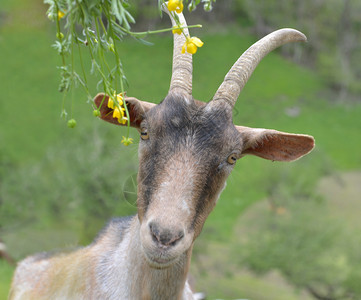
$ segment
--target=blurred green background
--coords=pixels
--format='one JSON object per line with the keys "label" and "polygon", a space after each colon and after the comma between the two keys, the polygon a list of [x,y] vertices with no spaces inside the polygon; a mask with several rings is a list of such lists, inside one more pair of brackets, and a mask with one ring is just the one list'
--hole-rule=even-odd
{"label": "blurred green background", "polygon": [[[209,101],[226,73],[242,52],[261,36],[281,27],[294,27],[308,35],[308,44],[286,46],[264,58],[241,95],[234,112],[235,124],[314,135],[317,146],[311,154],[294,163],[274,163],[249,156],[238,162],[216,207],[208,219],[201,236],[197,240],[192,261],[191,273],[197,290],[205,292],[209,299],[361,299],[360,203],[361,197],[361,50],[361,4],[358,0],[300,1],[229,0],[216,2],[212,12],[204,13],[200,5],[193,14],[185,13],[189,24],[203,24],[203,28],[192,30],[193,34],[201,38],[205,44],[194,57],[194,98]],[[137,170],[137,132],[130,133],[136,142],[127,148],[119,143],[126,129],[101,122],[93,117],[91,106],[80,88],[67,95],[66,107],[77,121],[77,128],[69,129],[60,117],[63,95],[58,92],[60,58],[51,46],[55,39],[55,25],[46,18],[46,5],[40,0],[3,0],[0,7],[0,113],[0,238],[7,247],[7,253],[16,261],[36,252],[87,245],[110,217],[136,213],[134,180]],[[171,71],[172,39],[170,33],[147,38],[153,45],[147,46],[128,38],[119,45],[128,83],[127,94],[151,102],[160,102],[168,91]],[[134,31],[168,27],[168,20],[159,19],[156,0],[130,1],[137,22]],[[0,299],[6,299],[14,266],[0,257]],[[96,79],[89,77],[93,94],[97,93]]]}

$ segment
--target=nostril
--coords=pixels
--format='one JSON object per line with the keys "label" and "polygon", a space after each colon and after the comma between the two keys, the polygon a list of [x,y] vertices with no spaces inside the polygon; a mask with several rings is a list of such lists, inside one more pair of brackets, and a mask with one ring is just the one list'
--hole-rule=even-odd
{"label": "nostril", "polygon": [[150,232],[153,240],[155,242],[159,242],[160,237],[159,230],[157,225],[151,222],[152,223],[149,223]]}
{"label": "nostril", "polygon": [[174,236],[173,241],[172,239],[169,243],[169,246],[175,246],[184,236],[184,231],[182,230],[180,231],[179,231],[177,235]]}
{"label": "nostril", "polygon": [[177,236],[176,235],[177,239],[178,240],[179,240],[183,238],[184,236],[184,230],[179,230]]}
{"label": "nostril", "polygon": [[152,221],[149,225],[150,231],[153,241],[164,246],[175,246],[184,236],[184,231],[182,230],[172,230],[167,228],[163,229],[161,229],[159,225],[153,222]]}

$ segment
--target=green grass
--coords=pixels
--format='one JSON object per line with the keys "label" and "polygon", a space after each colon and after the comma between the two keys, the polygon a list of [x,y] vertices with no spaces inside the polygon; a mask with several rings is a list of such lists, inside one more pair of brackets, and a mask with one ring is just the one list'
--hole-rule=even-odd
{"label": "green grass", "polygon": [[[62,95],[57,92],[59,73],[55,66],[60,63],[60,59],[51,47],[55,36],[52,24],[46,20],[44,13],[46,9],[39,0],[34,7],[28,1],[8,1],[3,4],[2,10],[11,15],[8,22],[0,30],[0,82],[2,95],[0,101],[1,120],[0,125],[0,151],[16,165],[22,167],[41,162],[50,148],[62,144],[66,148],[68,139],[80,139],[84,131],[92,127],[99,120],[93,119],[91,106],[86,103],[86,95],[80,90],[68,95],[67,109],[70,109],[72,97],[74,102],[74,117],[78,122],[78,127],[73,130],[68,129],[65,122],[59,118],[62,105]],[[234,122],[241,125],[270,128],[286,131],[315,135],[318,155],[311,154],[309,158],[316,165],[321,155],[334,167],[343,170],[361,168],[361,158],[358,151],[361,147],[360,131],[361,125],[361,104],[353,104],[348,106],[332,103],[323,97],[324,84],[314,72],[293,64],[282,58],[276,53],[272,53],[262,61],[242,93],[235,108]],[[282,164],[265,161],[252,157],[247,157],[239,161],[217,206],[208,219],[201,238],[227,241],[236,220],[246,207],[265,196],[264,174],[271,174],[273,168],[279,168]],[[168,91],[171,72],[171,36],[165,35],[150,38],[154,46],[145,46],[132,40],[128,40],[120,46],[124,67],[129,83],[127,94],[146,101],[159,102],[164,98]],[[249,36],[240,36],[236,33],[208,35],[206,28],[196,33],[205,43],[194,57],[194,98],[201,100],[208,101],[214,94],[229,68],[239,56],[255,40]],[[98,130],[106,130],[114,140],[118,140],[115,147],[119,147],[119,152],[124,151],[135,157],[136,146],[126,151],[120,144],[124,129],[99,122]],[[12,269],[0,261],[0,298],[3,299],[10,281]],[[290,106],[299,106],[302,114],[295,118],[288,117],[283,111]],[[31,13],[32,25],[25,26],[21,18],[27,10]],[[295,163],[295,169],[303,164],[302,160]],[[21,249],[25,251],[21,256],[36,249]],[[75,224],[70,230],[75,230],[79,224]],[[93,93],[98,92],[93,84]],[[41,19],[45,22],[34,22]]]}
{"label": "green grass", "polygon": [[0,299],[7,299],[9,289],[11,281],[11,276],[14,270],[14,268],[13,267],[8,265],[5,261],[1,260],[0,261]]}

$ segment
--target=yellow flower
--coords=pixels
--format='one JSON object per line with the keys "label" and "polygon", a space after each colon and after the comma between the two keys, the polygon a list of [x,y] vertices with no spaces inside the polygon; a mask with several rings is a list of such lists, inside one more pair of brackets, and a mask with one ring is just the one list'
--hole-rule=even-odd
{"label": "yellow flower", "polygon": [[65,15],[65,13],[59,10],[58,13],[58,20],[62,19]]}
{"label": "yellow flower", "polygon": [[177,13],[181,13],[183,10],[183,0],[169,0],[167,6],[169,11],[176,11]]}
{"label": "yellow flower", "polygon": [[186,51],[191,54],[195,54],[197,51],[198,47],[202,47],[204,43],[198,38],[196,37],[191,37],[193,38],[187,37],[186,41],[182,47],[182,49],[181,53],[183,53],[184,55],[185,51]]}
{"label": "yellow flower", "polygon": [[128,122],[128,118],[124,116],[120,119],[118,119],[118,122],[124,125]]}
{"label": "yellow flower", "polygon": [[124,124],[127,122],[127,118],[125,116],[124,118],[124,113],[125,109],[123,108],[115,107],[114,111],[113,112],[113,118],[117,118],[119,123]]}
{"label": "yellow flower", "polygon": [[112,98],[109,98],[107,106],[112,109],[114,109],[114,102]]}
{"label": "yellow flower", "polygon": [[123,105],[123,97],[122,93],[118,93],[120,94],[117,94],[116,98],[120,106]]}
{"label": "yellow flower", "polygon": [[[121,106],[123,105],[123,98],[122,93],[115,95],[114,93],[114,96],[116,99],[120,107]],[[109,98],[107,106],[112,109],[114,109],[115,104],[113,98]]]}
{"label": "yellow flower", "polygon": [[128,120],[125,116],[124,114],[125,110],[124,106],[123,97],[122,93],[118,94],[115,94],[114,92],[114,97],[110,98],[109,99],[107,105],[109,108],[113,109],[113,118],[117,118],[119,123],[124,124],[126,124],[127,120]]}
{"label": "yellow flower", "polygon": [[174,26],[172,32],[174,34],[180,34],[178,35],[182,34],[182,29],[178,27],[180,26]]}
{"label": "yellow flower", "polygon": [[133,143],[133,139],[128,137],[128,138],[124,136],[123,137],[123,138],[121,142],[122,143],[126,146],[128,146],[128,145]]}

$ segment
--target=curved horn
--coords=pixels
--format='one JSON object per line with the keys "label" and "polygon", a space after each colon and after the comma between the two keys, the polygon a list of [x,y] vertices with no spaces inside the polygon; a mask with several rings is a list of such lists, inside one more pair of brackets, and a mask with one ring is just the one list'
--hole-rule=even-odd
{"label": "curved horn", "polygon": [[270,52],[278,47],[290,42],[308,41],[306,37],[303,33],[293,29],[285,28],[272,32],[254,44],[244,52],[232,67],[225,77],[223,82],[215,94],[211,102],[221,100],[226,102],[233,108],[241,91],[249,79],[259,62]]}
{"label": "curved horn", "polygon": [[[175,91],[188,96],[192,96],[192,55],[187,52],[183,54],[181,52],[182,47],[186,40],[185,36],[182,34],[173,34],[174,39],[173,40],[173,54],[172,75],[169,92]],[[179,13],[173,12],[178,16],[181,26],[188,26],[182,12],[178,14]],[[163,9],[170,17],[172,22],[172,26],[177,26],[172,15],[169,11],[166,5],[163,5]],[[184,34],[189,36],[189,32],[187,28],[184,29]]]}

